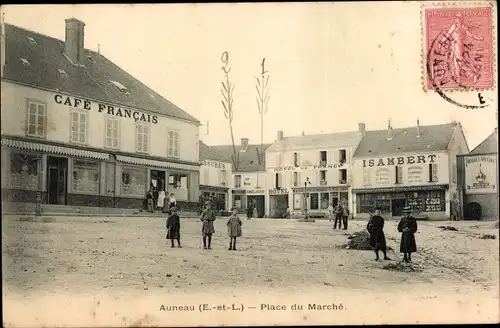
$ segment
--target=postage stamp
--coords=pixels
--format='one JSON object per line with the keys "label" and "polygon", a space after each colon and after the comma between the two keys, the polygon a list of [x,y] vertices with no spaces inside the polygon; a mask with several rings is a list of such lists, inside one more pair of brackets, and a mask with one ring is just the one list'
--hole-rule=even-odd
{"label": "postage stamp", "polygon": [[423,40],[423,81],[425,90],[459,91],[480,90],[487,90],[493,88],[495,83],[494,68],[495,55],[493,21],[494,12],[491,4],[471,2],[460,5],[455,4],[439,6],[435,5],[430,6],[426,5],[422,6]]}

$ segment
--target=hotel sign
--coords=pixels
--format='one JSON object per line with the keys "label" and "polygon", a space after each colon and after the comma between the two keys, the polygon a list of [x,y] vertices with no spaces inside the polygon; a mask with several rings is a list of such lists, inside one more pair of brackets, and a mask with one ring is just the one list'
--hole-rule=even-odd
{"label": "hotel sign", "polygon": [[103,113],[114,116],[128,118],[132,119],[136,121],[147,122],[155,124],[159,123],[158,122],[158,116],[144,113],[135,110],[129,109],[125,109],[118,107],[113,106],[100,103],[93,102],[89,100],[58,94],[54,95],[54,100],[57,104],[90,111],[94,107],[99,113]]}
{"label": "hotel sign", "polygon": [[465,190],[467,194],[498,193],[497,184],[497,176],[498,174],[496,162],[497,162],[496,155],[481,155],[479,156],[469,156],[465,157],[465,184],[466,186]]}
{"label": "hotel sign", "polygon": [[288,190],[285,188],[273,188],[275,189],[270,189],[269,192],[270,195],[284,195],[288,194]]}
{"label": "hotel sign", "polygon": [[342,163],[324,165],[306,166],[289,166],[277,167],[273,169],[276,172],[288,171],[307,170],[311,169],[318,170],[331,169],[340,168],[344,166],[344,163],[340,162]]}

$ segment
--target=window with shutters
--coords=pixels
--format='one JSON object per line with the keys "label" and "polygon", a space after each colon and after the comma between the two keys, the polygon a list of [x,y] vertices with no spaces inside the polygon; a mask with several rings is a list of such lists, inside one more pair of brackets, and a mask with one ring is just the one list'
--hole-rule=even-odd
{"label": "window with shutters", "polygon": [[429,164],[429,182],[438,182],[437,168],[437,164],[431,164],[433,163]]}
{"label": "window with shutters", "polygon": [[106,136],[105,145],[107,148],[118,149],[119,141],[119,121],[117,118],[113,118],[107,117],[106,120]]}
{"label": "window with shutters", "polygon": [[169,130],[168,133],[168,156],[170,157],[179,158],[180,148],[179,131]]}
{"label": "window with shutters", "polygon": [[339,184],[347,184],[347,169],[339,169]]}
{"label": "window with shutters", "polygon": [[75,143],[85,144],[87,140],[87,117],[88,113],[84,111],[73,110],[71,114],[71,141]]}
{"label": "window with shutters", "polygon": [[346,149],[343,149],[339,150],[339,156],[338,154],[339,159],[339,163],[346,163],[347,157],[347,153]]}
{"label": "window with shutters", "polygon": [[28,103],[27,124],[26,133],[29,136],[43,138],[46,136],[46,119],[47,115],[46,110],[46,105],[42,103],[29,100]]}
{"label": "window with shutters", "polygon": [[327,164],[327,152],[325,151],[320,151],[320,161],[319,165],[322,166],[326,166]]}
{"label": "window with shutters", "polygon": [[319,173],[320,186],[321,185],[327,185],[326,175],[327,171],[325,170],[321,170]]}
{"label": "window with shutters", "polygon": [[395,166],[395,184],[399,184],[403,183],[403,168],[400,166]]}
{"label": "window with shutters", "polygon": [[149,151],[149,125],[147,124],[141,123],[137,123],[136,127],[137,131],[136,142],[136,148],[137,152],[148,153]]}
{"label": "window with shutters", "polygon": [[241,175],[236,175],[234,176],[235,182],[235,188],[241,188]]}

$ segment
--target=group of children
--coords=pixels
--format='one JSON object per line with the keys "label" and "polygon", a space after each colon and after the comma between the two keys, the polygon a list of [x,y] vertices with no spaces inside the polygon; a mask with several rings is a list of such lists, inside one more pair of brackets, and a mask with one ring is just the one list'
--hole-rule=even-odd
{"label": "group of children", "polygon": [[[211,249],[212,236],[215,231],[214,226],[214,222],[216,218],[215,211],[213,210],[211,201],[205,201],[205,208],[202,212],[200,218],[202,225],[201,229],[203,240],[203,249]],[[170,210],[170,214],[166,222],[166,227],[167,231],[166,238],[171,240],[171,248],[175,247],[174,242],[176,239],[179,248],[181,248],[180,239],[180,219],[177,213],[177,208],[173,206]],[[238,211],[234,207],[232,214],[229,218],[227,223],[228,235],[230,238],[229,250],[236,250],[236,238],[242,236],[242,222],[238,215]]]}

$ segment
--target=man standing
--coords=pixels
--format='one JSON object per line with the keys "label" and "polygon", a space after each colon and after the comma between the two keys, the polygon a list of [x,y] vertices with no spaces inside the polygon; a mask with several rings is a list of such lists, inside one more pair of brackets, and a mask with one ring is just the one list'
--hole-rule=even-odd
{"label": "man standing", "polygon": [[384,260],[390,260],[386,254],[387,249],[386,244],[386,239],[383,230],[385,220],[380,214],[380,210],[376,209],[375,213],[370,219],[367,225],[367,229],[370,234],[370,246],[373,247],[376,255],[376,261],[379,261],[379,249],[384,254]]}
{"label": "man standing", "polygon": [[400,246],[400,252],[404,254],[403,262],[411,262],[411,254],[417,251],[416,245],[415,234],[417,230],[417,224],[416,219],[411,216],[411,208],[406,206],[403,210],[403,216],[398,225],[398,231],[402,234]]}
{"label": "man standing", "polygon": [[339,229],[341,229],[342,223],[342,207],[340,203],[336,205],[334,212],[335,219],[334,220],[334,229],[336,229],[338,224]]}
{"label": "man standing", "polygon": [[247,211],[247,219],[251,219],[253,215],[253,204],[252,202],[248,202]]}
{"label": "man standing", "polygon": [[348,206],[347,201],[348,200],[344,199],[342,201],[342,218],[343,226],[344,226],[343,230],[347,230],[348,226],[348,218],[350,213],[349,210]]}

